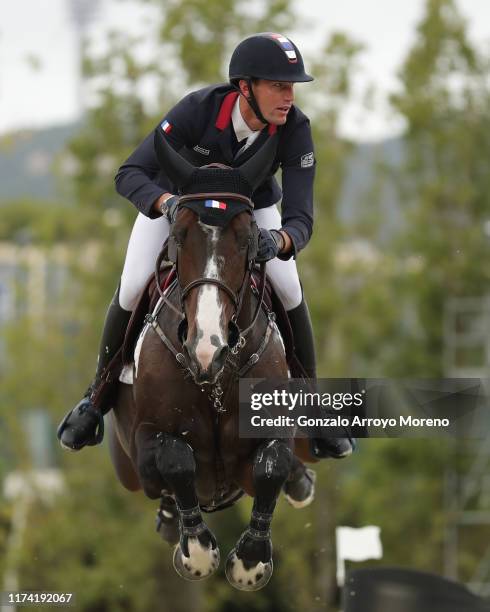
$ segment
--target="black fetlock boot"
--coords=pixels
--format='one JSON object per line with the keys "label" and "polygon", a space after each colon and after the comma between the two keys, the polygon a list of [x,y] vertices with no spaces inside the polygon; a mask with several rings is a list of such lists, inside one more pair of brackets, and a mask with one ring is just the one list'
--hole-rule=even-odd
{"label": "black fetlock boot", "polygon": [[[307,304],[303,295],[302,303],[295,308],[287,312],[288,317],[293,331],[294,349],[296,355],[307,375],[311,380],[316,380],[316,362],[313,331],[311,320]],[[334,436],[330,437],[316,437],[310,438],[310,449],[313,456],[319,459],[329,457],[338,458],[342,458],[351,454],[354,446],[353,441],[348,431],[344,428],[341,432],[336,431]]]}
{"label": "black fetlock boot", "polygon": [[57,436],[62,447],[67,450],[77,451],[87,445],[92,446],[98,444],[102,441],[104,433],[104,423],[103,416],[110,409],[111,393],[115,386],[114,380],[108,381],[106,369],[121,348],[124,340],[127,325],[132,313],[123,309],[119,304],[119,286],[107,311],[102,335],[95,378],[82,399],[64,418],[57,429]]}

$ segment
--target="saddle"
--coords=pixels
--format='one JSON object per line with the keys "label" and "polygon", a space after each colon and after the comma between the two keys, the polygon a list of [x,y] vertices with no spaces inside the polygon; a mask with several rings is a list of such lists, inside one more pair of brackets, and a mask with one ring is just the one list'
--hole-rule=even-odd
{"label": "saddle", "polygon": [[[134,351],[137,341],[145,322],[145,316],[153,311],[160,297],[160,293],[156,285],[155,275],[153,273],[149,278],[144,289],[141,293],[128,325],[122,351],[122,360],[125,365],[132,363],[134,358]],[[285,309],[281,301],[267,278],[262,308],[267,315],[271,312],[274,312],[277,325],[281,334],[285,349],[286,358],[292,377],[297,378],[305,378],[305,373],[294,352],[294,345],[292,329]],[[165,291],[172,283],[176,277],[171,264],[165,264],[160,270],[160,291]],[[256,268],[251,275],[252,290],[256,292],[260,283],[259,272]]]}

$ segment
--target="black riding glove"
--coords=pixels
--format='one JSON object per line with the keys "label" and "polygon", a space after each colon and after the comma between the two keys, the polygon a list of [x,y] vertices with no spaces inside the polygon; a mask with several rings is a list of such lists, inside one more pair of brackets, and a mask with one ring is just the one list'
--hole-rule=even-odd
{"label": "black riding glove", "polygon": [[278,230],[269,230],[261,228],[259,232],[258,247],[258,251],[255,260],[258,263],[266,262],[276,257],[284,246],[284,238]]}
{"label": "black riding glove", "polygon": [[172,223],[175,212],[179,202],[179,196],[173,195],[166,200],[160,207],[160,210],[163,216],[166,216],[169,222]]}

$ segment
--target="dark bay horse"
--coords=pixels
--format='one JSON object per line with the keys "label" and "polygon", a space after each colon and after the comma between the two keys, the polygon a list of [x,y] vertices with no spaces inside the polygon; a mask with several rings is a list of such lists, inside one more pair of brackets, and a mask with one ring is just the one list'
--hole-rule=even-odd
{"label": "dark bay horse", "polygon": [[258,231],[253,215],[252,192],[264,179],[274,157],[277,137],[273,135],[254,156],[238,169],[212,166],[196,169],[173,150],[158,131],[155,135],[155,145],[160,163],[182,194],[171,223],[168,254],[175,267],[175,281],[169,285],[146,324],[136,347],[133,385],[120,385],[116,406],[109,423],[109,441],[112,459],[118,476],[124,486],[134,491],[142,488],[148,497],[161,500],[157,529],[168,542],[175,543],[174,566],[181,576],[190,580],[200,580],[212,574],[219,565],[219,551],[215,537],[203,520],[201,511],[214,511],[232,505],[244,492],[255,498],[250,523],[227,558],[226,575],[232,585],[241,590],[257,590],[267,583],[272,573],[272,549],[270,525],[278,496],[284,484],[299,462],[293,453],[294,439],[245,439],[238,436],[238,382],[240,377],[285,379],[289,375],[283,345],[273,318],[261,308],[261,286],[253,290],[250,277],[258,239]]}

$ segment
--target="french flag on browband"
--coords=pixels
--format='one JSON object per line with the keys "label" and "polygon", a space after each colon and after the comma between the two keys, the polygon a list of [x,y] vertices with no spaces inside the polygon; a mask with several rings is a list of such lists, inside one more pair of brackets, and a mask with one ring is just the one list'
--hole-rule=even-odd
{"label": "french flag on browband", "polygon": [[166,133],[168,133],[171,131],[172,127],[172,125],[166,120],[164,120],[161,124],[161,126],[162,130]]}
{"label": "french flag on browband", "polygon": [[206,200],[205,202],[205,206],[209,208],[213,208],[222,210],[226,210],[227,208],[227,204],[223,202],[221,202],[214,200]]}

